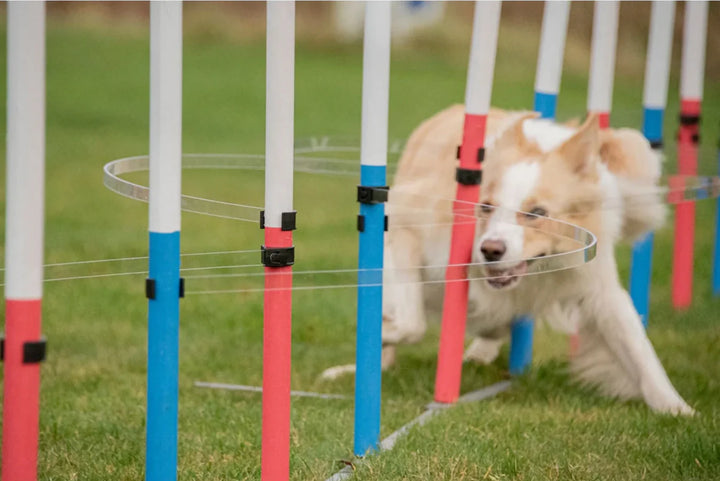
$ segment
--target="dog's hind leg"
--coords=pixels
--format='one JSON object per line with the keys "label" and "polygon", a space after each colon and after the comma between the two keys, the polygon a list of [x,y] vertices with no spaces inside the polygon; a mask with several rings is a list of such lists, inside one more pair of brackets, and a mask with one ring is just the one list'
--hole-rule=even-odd
{"label": "dog's hind leg", "polygon": [[[348,364],[346,365],[341,365],[332,367],[325,370],[321,373],[321,378],[327,380],[333,380],[346,375],[353,374],[356,372],[356,364]],[[394,364],[395,360],[395,355],[396,349],[394,345],[387,345],[382,347],[381,360],[381,370],[385,370]]]}
{"label": "dog's hind leg", "polygon": [[505,340],[501,338],[497,338],[481,337],[479,336],[474,338],[471,343],[465,351],[463,358],[464,362],[474,362],[485,365],[492,363],[498,356],[501,348]]}
{"label": "dog's hind leg", "polygon": [[[388,234],[385,244],[385,251],[383,277],[382,356],[381,366],[384,371],[395,363],[395,345],[399,343],[410,343],[419,341],[425,333],[426,326],[420,268],[422,260],[422,253],[420,249],[420,240],[415,232],[405,229],[397,229]],[[331,380],[356,372],[355,363],[328,368],[320,375],[322,379]]]}
{"label": "dog's hind leg", "polygon": [[599,384],[604,392],[620,397],[630,397],[641,396],[653,411],[674,414],[692,415],[694,411],[680,396],[672,385],[649,340],[627,292],[618,286],[601,286],[599,294],[585,299],[582,309],[594,319],[587,319],[595,325],[584,326],[581,331],[581,348],[575,361],[577,371],[581,379],[594,384]]}
{"label": "dog's hind leg", "polygon": [[383,345],[392,345],[402,343],[413,343],[421,340],[426,330],[425,308],[423,294],[422,256],[421,241],[417,232],[409,229],[397,229],[388,234],[388,240],[385,245],[385,265],[383,279],[383,322],[382,331]]}

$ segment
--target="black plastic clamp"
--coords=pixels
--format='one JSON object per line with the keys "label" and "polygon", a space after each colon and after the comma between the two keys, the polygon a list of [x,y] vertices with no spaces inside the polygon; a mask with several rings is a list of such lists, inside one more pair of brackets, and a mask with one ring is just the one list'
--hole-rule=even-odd
{"label": "black plastic clamp", "polygon": [[[485,157],[485,148],[483,147],[479,147],[477,151],[477,154],[476,159],[478,163],[482,163],[484,161]],[[456,157],[458,160],[460,159],[462,146],[458,144],[456,153]]]}
{"label": "black plastic clamp", "polygon": [[699,124],[701,119],[700,115],[696,115],[692,114],[691,115],[685,114],[680,114],[679,117],[680,124],[686,126]]}
{"label": "black plastic clamp", "polygon": [[[22,360],[23,364],[29,364],[40,363],[46,359],[46,340],[43,338],[37,341],[28,341],[23,344],[23,355]],[[0,337],[0,361],[5,361],[5,339]]]}
{"label": "black plastic clamp", "polygon": [[[365,216],[361,214],[357,216],[357,230],[360,232],[364,232],[365,226]],[[384,218],[384,231],[387,232],[389,223],[388,221],[388,217],[387,214]]]}
{"label": "black plastic clamp", "polygon": [[[281,231],[289,231],[296,230],[296,211],[290,211],[281,213]],[[260,228],[263,229],[265,228],[265,212],[264,210],[260,212]]]}
{"label": "black plastic clamp", "polygon": [[652,149],[657,150],[662,150],[663,148],[663,140],[662,139],[658,140],[650,141],[650,145]]}
{"label": "black plastic clamp", "polygon": [[294,264],[294,247],[268,248],[261,246],[261,263],[267,267],[286,267]]}
{"label": "black plastic clamp", "polygon": [[43,338],[37,341],[28,341],[23,344],[23,364],[33,364],[43,362],[46,358],[46,340]]}
{"label": "black plastic clamp", "polygon": [[389,186],[384,186],[378,187],[357,185],[357,201],[366,204],[376,204],[386,202],[388,198]]}
{"label": "black plastic clamp", "polygon": [[463,185],[480,185],[482,177],[482,170],[473,169],[457,168],[456,173],[456,181]]}
{"label": "black plastic clamp", "polygon": [[[146,278],[145,284],[145,288],[146,298],[154,300],[156,297],[156,283],[155,279]],[[179,289],[178,293],[180,298],[183,298],[185,294],[185,280],[181,277],[179,280]]]}

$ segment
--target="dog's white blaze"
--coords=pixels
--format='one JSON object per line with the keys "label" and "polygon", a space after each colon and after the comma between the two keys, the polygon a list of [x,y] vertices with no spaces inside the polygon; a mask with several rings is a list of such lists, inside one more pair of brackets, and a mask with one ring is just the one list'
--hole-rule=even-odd
{"label": "dog's white blaze", "polygon": [[481,242],[489,239],[504,241],[507,251],[501,260],[521,260],[523,256],[524,229],[517,224],[516,211],[520,210],[523,202],[534,189],[540,176],[540,165],[536,162],[521,162],[509,167],[503,175],[497,195],[494,200],[499,208],[491,216],[487,230],[482,237]]}
{"label": "dog's white blaze", "polygon": [[549,120],[545,119],[529,119],[523,122],[523,133],[527,139],[536,143],[543,152],[548,152],[557,147],[571,137],[575,133],[575,129],[553,123]]}

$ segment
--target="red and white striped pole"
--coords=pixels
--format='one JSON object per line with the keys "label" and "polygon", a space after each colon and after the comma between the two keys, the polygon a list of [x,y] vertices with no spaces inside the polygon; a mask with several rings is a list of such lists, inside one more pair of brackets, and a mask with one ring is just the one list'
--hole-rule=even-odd
{"label": "red and white striped pole", "polygon": [[473,204],[477,202],[479,197],[484,152],[486,120],[489,111],[501,7],[501,3],[496,1],[476,1],[471,49],[466,89],[465,116],[462,145],[459,150],[460,165],[456,173],[457,187],[449,262],[447,269],[441,333],[435,389],[435,401],[446,403],[454,402],[459,398],[468,298],[467,266],[471,261],[475,227],[474,219],[467,217],[473,215]]}
{"label": "red and white striped pole", "polygon": [[2,448],[2,465],[1,478],[5,481],[33,481],[37,479],[37,457],[39,429],[40,362],[44,359],[45,343],[41,336],[41,307],[43,274],[45,140],[45,2],[9,2],[7,6],[8,37],[7,78],[7,184],[5,263],[6,267],[5,290],[6,305],[5,322]]}
{"label": "red and white striped pole", "polygon": [[265,232],[265,244],[262,248],[262,261],[265,267],[263,361],[262,440],[261,477],[263,481],[289,480],[290,396],[291,361],[292,271],[294,256],[292,232],[295,227],[295,213],[293,209],[294,103],[294,68],[295,2],[267,2],[266,130],[265,199],[265,209],[261,222]]}
{"label": "red and white striped pole", "polygon": [[[681,69],[680,90],[681,109],[678,143],[678,173],[682,176],[697,176],[697,162],[699,138],[699,128],[703,87],[708,6],[708,1],[685,2],[685,12]],[[675,308],[685,308],[691,304],[693,275],[693,252],[695,221],[695,202],[687,201],[676,205],[672,290],[672,300]]]}

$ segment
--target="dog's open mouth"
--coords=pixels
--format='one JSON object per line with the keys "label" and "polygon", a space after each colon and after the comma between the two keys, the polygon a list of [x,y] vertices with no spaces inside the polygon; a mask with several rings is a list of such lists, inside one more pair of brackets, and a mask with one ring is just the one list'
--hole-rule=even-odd
{"label": "dog's open mouth", "polygon": [[490,286],[496,289],[503,289],[511,286],[517,283],[522,275],[524,275],[527,271],[528,264],[525,260],[514,266],[502,269],[486,266],[486,272],[488,276],[487,281]]}

